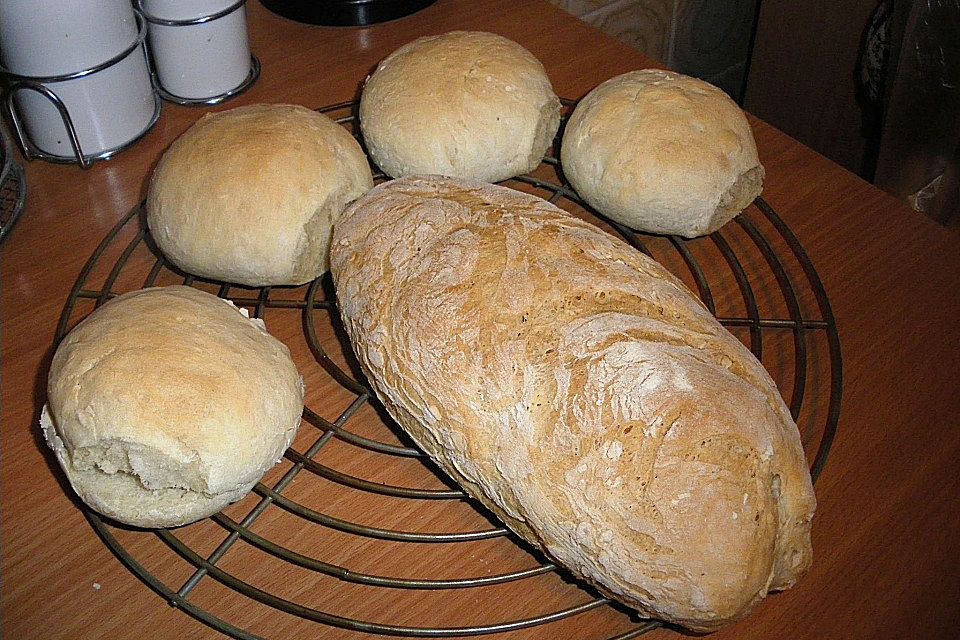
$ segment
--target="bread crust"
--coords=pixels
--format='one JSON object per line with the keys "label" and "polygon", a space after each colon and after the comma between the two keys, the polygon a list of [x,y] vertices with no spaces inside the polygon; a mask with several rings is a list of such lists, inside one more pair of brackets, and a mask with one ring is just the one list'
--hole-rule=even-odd
{"label": "bread crust", "polygon": [[698,79],[656,68],[625,73],[600,84],[578,103],[565,129],[561,150],[563,172],[579,195],[600,213],[631,228],[645,232],[695,237],[712,233],[747,207],[761,191],[764,173],[749,124],[742,110],[722,90]]}
{"label": "bread crust", "polygon": [[362,132],[371,157],[384,172],[393,177],[425,173],[438,174],[495,182],[530,171],[539,165],[559,127],[560,103],[541,63],[521,45],[499,35],[483,32],[454,31],[442,35],[422,37],[401,47],[381,62],[363,87],[359,112]]}
{"label": "bread crust", "polygon": [[119,521],[143,527],[165,527],[183,524],[207,516],[243,496],[279,460],[297,432],[303,407],[303,383],[286,346],[268,334],[259,320],[250,320],[228,302],[191,287],[173,286],[140,290],[119,296],[96,310],[66,336],[55,353],[48,377],[47,402],[40,422],[46,438],[78,495],[95,510]]}
{"label": "bread crust", "polygon": [[701,631],[713,630],[745,615],[769,590],[790,586],[811,562],[809,528],[816,504],[797,429],[771,378],[749,351],[717,322],[676,277],[623,242],[536,197],[498,186],[436,177],[411,177],[382,184],[349,207],[334,231],[330,265],[346,330],[369,383],[390,414],[445,471],[515,531],[586,581],[642,613]]}
{"label": "bread crust", "polygon": [[329,244],[332,225],[348,202],[373,187],[372,173],[362,149],[350,133],[324,115],[299,105],[255,104],[203,116],[169,147],[152,175],[146,205],[148,226],[156,243],[170,261],[189,274],[249,286],[300,285],[317,277],[329,269]]}

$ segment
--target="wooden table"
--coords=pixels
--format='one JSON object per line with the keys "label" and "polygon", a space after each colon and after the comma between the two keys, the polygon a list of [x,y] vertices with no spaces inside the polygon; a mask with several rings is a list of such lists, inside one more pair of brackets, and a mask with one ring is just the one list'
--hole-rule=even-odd
{"label": "wooden table", "polygon": [[[960,506],[960,294],[960,238],[763,123],[753,122],[767,175],[765,197],[796,233],[820,274],[833,306],[843,350],[844,376],[842,414],[831,456],[817,487],[819,505],[813,532],[816,562],[795,589],[766,599],[749,618],[716,634],[716,638],[956,638],[960,633]],[[164,104],[160,122],[137,146],[89,170],[37,162],[27,165],[29,196],[26,211],[2,252],[2,622],[7,638],[219,638],[215,631],[166,603],[119,562],[92,530],[40,436],[37,424],[58,317],[83,264],[110,228],[142,200],[151,170],[164,148],[205,110]],[[577,99],[606,77],[653,64],[642,55],[540,1],[442,0],[415,16],[366,29],[327,29],[300,25],[269,14],[256,2],[248,3],[252,48],[262,61],[262,76],[250,91],[221,108],[256,102],[293,102],[315,107],[354,99],[365,75],[389,52],[417,36],[462,28],[494,31],[520,42],[542,60],[559,95]],[[590,601],[593,596],[551,574],[489,590],[422,591],[413,604],[397,590],[352,585],[255,554],[243,541],[221,561],[225,570],[253,574],[259,587],[318,608],[398,624],[460,624],[512,618]],[[443,552],[437,546],[377,541],[348,546],[345,534],[304,522],[273,506],[253,531],[307,554],[325,550],[342,565],[391,576],[415,566],[414,575],[456,577],[461,570],[494,572],[536,566],[536,560],[505,538]],[[301,475],[290,488],[340,514],[353,508],[366,523],[424,531],[484,529],[493,526],[463,503],[404,514],[385,501],[369,506],[333,490],[315,489]],[[230,591],[207,576],[189,597],[191,602],[257,634],[269,637],[371,637],[310,622],[232,597]],[[306,371],[309,406],[342,410],[350,401],[339,396],[304,344],[300,312],[268,317],[268,327],[289,344]],[[493,636],[516,638],[607,638],[637,626],[622,612],[603,605],[558,624]],[[117,530],[118,539],[175,589],[190,575],[183,563],[154,535]],[[227,533],[210,520],[175,532],[200,553],[209,554]],[[416,467],[385,466],[386,482],[442,485],[414,461]],[[348,471],[363,467],[365,456],[344,445],[323,455]],[[372,433],[380,423],[368,406],[356,423]],[[238,521],[259,498],[254,496],[226,510]],[[305,425],[296,444],[301,452],[318,431]],[[660,628],[647,637],[674,638],[678,632]],[[287,461],[264,481],[274,482],[293,462]]]}

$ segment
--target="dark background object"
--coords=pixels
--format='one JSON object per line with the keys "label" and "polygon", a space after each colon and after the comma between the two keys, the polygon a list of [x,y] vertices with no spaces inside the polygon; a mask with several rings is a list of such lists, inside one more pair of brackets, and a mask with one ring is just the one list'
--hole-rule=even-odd
{"label": "dark background object", "polygon": [[296,21],[328,26],[363,26],[388,21],[412,14],[434,3],[437,0],[261,0],[263,5],[273,12]]}
{"label": "dark background object", "polygon": [[[812,0],[804,4],[785,0],[764,0],[761,5],[744,104],[747,110],[943,224],[960,228],[960,117],[960,0]],[[874,35],[881,36],[881,49],[871,49]]]}
{"label": "dark background object", "polygon": [[883,128],[876,160],[875,185],[906,201],[915,209],[923,212],[941,223],[957,225],[960,221],[958,166],[960,162],[960,3],[956,0],[915,0],[911,2],[896,2],[891,28],[891,60],[887,72],[883,102]]}
{"label": "dark background object", "polygon": [[853,172],[859,173],[863,164],[866,142],[862,134],[862,111],[857,101],[854,71],[858,62],[863,31],[876,7],[878,0],[813,0],[801,3],[790,0],[764,0],[761,4],[743,104],[745,109]]}
{"label": "dark background object", "polygon": [[553,4],[620,40],[637,48],[676,71],[702,79],[721,88],[740,104],[742,101],[760,0],[628,0],[548,0]]}

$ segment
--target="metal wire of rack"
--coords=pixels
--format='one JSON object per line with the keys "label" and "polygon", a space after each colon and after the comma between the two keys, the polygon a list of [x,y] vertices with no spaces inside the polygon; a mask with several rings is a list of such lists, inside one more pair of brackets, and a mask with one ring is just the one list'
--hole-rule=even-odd
{"label": "metal wire of rack", "polygon": [[[280,313],[301,313],[304,338],[312,355],[325,374],[354,398],[334,419],[324,417],[321,408],[305,407],[303,419],[311,440],[300,451],[292,447],[284,455],[290,466],[278,480],[255,486],[255,504],[239,520],[220,512],[209,519],[225,533],[211,553],[195,549],[180,530],[132,531],[87,510],[86,516],[98,535],[124,565],[168,603],[230,637],[246,640],[263,638],[190,599],[198,586],[211,579],[235,596],[319,625],[371,634],[413,637],[459,637],[501,633],[545,626],[614,605],[583,584],[576,590],[588,599],[534,615],[517,615],[504,621],[502,610],[486,612],[492,621],[461,626],[392,624],[353,617],[279,595],[224,567],[222,561],[239,542],[287,566],[328,576],[339,583],[386,589],[392,595],[442,590],[475,589],[534,579],[563,571],[532,550],[533,567],[474,576],[438,579],[378,574],[298,552],[254,531],[254,523],[270,510],[281,510],[304,526],[339,532],[366,544],[411,543],[451,545],[503,538],[528,549],[506,529],[498,525],[467,531],[411,531],[362,523],[300,503],[288,491],[296,477],[307,483],[328,483],[366,494],[399,499],[408,504],[466,502],[482,514],[485,510],[452,484],[414,447],[376,439],[350,430],[359,410],[377,403],[356,371],[325,349],[316,327],[337,323],[336,301],[328,278],[320,278],[301,288],[251,289],[196,279],[171,267],[152,243],[138,207],[121,220],[96,249],[80,273],[63,310],[56,334],[58,342],[82,313],[81,300],[98,307],[134,281],[145,288],[174,279],[187,285],[213,287],[218,295],[250,309],[260,319]],[[811,473],[815,482],[825,464],[837,430],[842,388],[842,365],[839,338],[827,295],[812,263],[795,236],[768,203],[760,198],[734,223],[704,239],[642,236],[614,223],[593,217],[637,248],[683,274],[705,304],[729,330],[744,332],[740,337],[759,359],[790,349],[792,366],[781,365],[776,375],[808,451],[812,452]],[[320,452],[336,440],[358,453],[419,461],[442,481],[445,488],[406,487],[364,478],[317,459]],[[555,154],[548,154],[539,173],[514,178],[508,185],[538,193],[559,206],[595,216],[563,179]],[[185,565],[190,577],[176,583],[160,578],[152,560],[140,557],[120,537],[155,537]],[[610,640],[628,640],[661,626],[657,621],[630,618],[621,612],[626,628],[604,636]],[[320,108],[359,137],[355,102]],[[704,268],[704,250],[713,251],[714,263],[727,265],[724,282],[717,283],[721,274]],[[730,299],[739,299],[743,313],[721,314]],[[91,286],[94,270],[107,272],[101,286]],[[572,102],[564,101],[567,116]],[[131,259],[144,252],[147,259]],[[758,278],[761,268],[769,275]]]}
{"label": "metal wire of rack", "polygon": [[0,171],[0,244],[6,239],[19,218],[25,204],[26,196],[26,179],[24,169],[15,159],[11,142],[4,127],[0,125]]}

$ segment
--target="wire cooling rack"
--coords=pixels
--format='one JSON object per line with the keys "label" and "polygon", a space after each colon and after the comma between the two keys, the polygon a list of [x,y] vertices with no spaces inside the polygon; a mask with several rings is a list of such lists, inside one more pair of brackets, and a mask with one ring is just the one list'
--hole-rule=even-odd
{"label": "wire cooling rack", "polygon": [[[272,328],[279,325],[309,386],[299,437],[248,498],[203,521],[173,530],[138,530],[115,523],[87,510],[88,521],[119,560],[168,603],[229,636],[243,639],[295,637],[336,629],[335,637],[389,636],[531,638],[573,637],[567,628],[592,629],[596,638],[627,640],[661,626],[657,621],[643,620],[576,581],[500,525],[429,462],[380,409],[355,367],[341,328],[328,275],[302,287],[249,288],[195,278],[170,266],[152,243],[139,207],[122,219],[87,261],[68,299],[57,330],[57,341],[83,316],[117,294],[143,287],[180,283],[208,290],[249,310]],[[694,240],[636,234],[591,212],[564,180],[552,149],[536,172],[504,182],[509,186],[536,194],[619,235],[684,280],[710,310],[760,358],[778,384],[799,427],[814,481],[823,469],[836,431],[841,401],[842,371],[839,339],[829,302],[817,273],[797,239],[767,202],[760,198],[737,219],[709,237]],[[320,109],[357,136],[356,102]],[[455,590],[459,606],[447,606]],[[573,103],[565,101],[565,120]]]}
{"label": "wire cooling rack", "polygon": [[24,207],[26,196],[26,182],[25,173],[22,166],[16,161],[11,142],[4,127],[0,123],[0,244],[7,238],[18,219]]}

